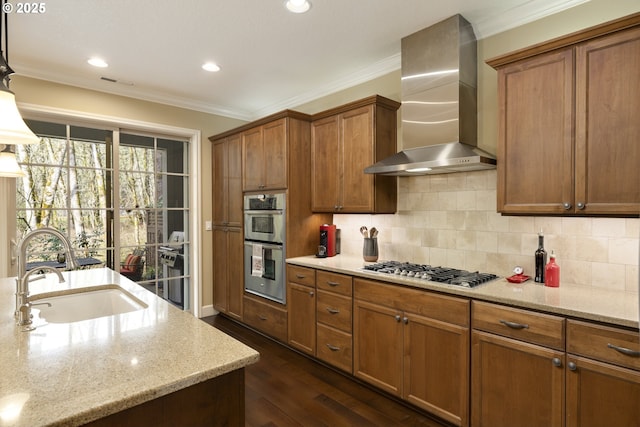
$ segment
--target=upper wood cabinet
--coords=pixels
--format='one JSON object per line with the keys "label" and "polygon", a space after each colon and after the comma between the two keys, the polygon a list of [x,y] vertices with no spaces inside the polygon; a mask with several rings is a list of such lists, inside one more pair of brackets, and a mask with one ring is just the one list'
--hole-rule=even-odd
{"label": "upper wood cabinet", "polygon": [[401,104],[379,96],[373,96],[349,104],[314,115],[311,127],[311,139],[312,161],[311,165],[312,193],[312,211],[317,212],[346,213],[392,213],[396,211],[397,182],[395,177],[365,174],[363,169],[376,162],[395,153],[397,136],[397,110]]}
{"label": "upper wood cabinet", "polygon": [[239,227],[242,225],[243,214],[242,197],[242,142],[240,133],[216,140],[213,143],[213,225]]}
{"label": "upper wood cabinet", "polygon": [[640,13],[487,61],[490,65],[498,70],[499,131],[498,136],[498,182],[497,211],[507,214],[630,215],[637,216],[640,209],[640,143],[640,123],[635,116],[640,108],[640,80],[637,73],[640,66]]}
{"label": "upper wood cabinet", "polygon": [[243,191],[271,189],[285,189],[287,185],[287,146],[286,119],[283,118],[243,132],[242,136],[244,151],[244,170]]}

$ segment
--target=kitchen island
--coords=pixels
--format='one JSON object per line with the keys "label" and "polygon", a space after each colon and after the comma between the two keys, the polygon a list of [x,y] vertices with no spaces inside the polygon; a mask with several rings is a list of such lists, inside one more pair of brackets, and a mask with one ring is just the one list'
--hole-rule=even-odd
{"label": "kitchen island", "polygon": [[350,275],[389,283],[461,296],[484,301],[504,304],[527,309],[531,309],[626,327],[639,328],[638,293],[626,291],[564,284],[557,288],[550,288],[530,280],[520,284],[510,283],[503,277],[480,285],[474,288],[435,282],[366,270],[363,268],[367,263],[357,256],[340,255],[329,258],[318,258],[314,256],[288,258],[286,263]]}
{"label": "kitchen island", "polygon": [[48,274],[45,279],[30,283],[30,295],[107,284],[116,284],[144,303],[146,308],[121,314],[68,323],[48,323],[40,318],[37,304],[33,309],[35,330],[25,332],[15,324],[15,278],[0,278],[0,426],[82,425],[86,424],[105,425],[116,423],[120,425],[169,425],[177,420],[190,420],[191,424],[207,421],[207,425],[228,425],[244,419],[244,368],[260,359],[257,352],[189,314],[178,309],[140,286],[107,268],[63,272],[66,282],[60,283],[55,275]]}

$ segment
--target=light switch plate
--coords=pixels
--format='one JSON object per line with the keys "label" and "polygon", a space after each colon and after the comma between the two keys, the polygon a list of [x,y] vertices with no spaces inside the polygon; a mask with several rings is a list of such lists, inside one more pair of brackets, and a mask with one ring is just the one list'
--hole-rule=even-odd
{"label": "light switch plate", "polygon": [[208,220],[209,221],[205,221],[205,230],[207,231],[211,231],[212,229],[212,221]]}

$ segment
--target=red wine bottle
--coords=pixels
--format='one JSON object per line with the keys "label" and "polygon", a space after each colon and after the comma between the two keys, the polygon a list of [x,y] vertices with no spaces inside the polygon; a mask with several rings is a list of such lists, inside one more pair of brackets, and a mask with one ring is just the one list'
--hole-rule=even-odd
{"label": "red wine bottle", "polygon": [[538,248],[535,253],[535,282],[541,283],[545,283],[545,269],[547,261],[547,254],[544,248],[544,238],[542,230],[541,230],[538,236]]}

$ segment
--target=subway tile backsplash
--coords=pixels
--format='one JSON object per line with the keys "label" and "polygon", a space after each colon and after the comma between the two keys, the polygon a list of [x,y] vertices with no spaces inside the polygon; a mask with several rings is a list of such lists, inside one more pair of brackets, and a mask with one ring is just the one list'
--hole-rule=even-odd
{"label": "subway tile backsplash", "polygon": [[398,211],[395,215],[360,215],[348,214],[334,215],[334,222],[342,231],[342,253],[357,255],[362,253],[362,238],[359,232],[360,225],[379,228],[379,260],[390,259],[436,265],[443,265],[498,274],[504,277],[512,274],[514,266],[521,265],[527,275],[533,275],[538,230],[542,229],[545,236],[545,248],[549,254],[554,249],[561,269],[561,283],[634,291],[638,291],[638,270],[640,227],[640,218],[592,218],[503,216],[496,212],[496,170],[439,175],[399,178]]}

